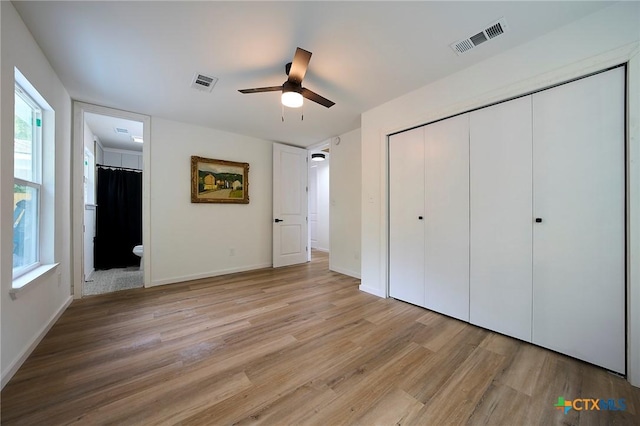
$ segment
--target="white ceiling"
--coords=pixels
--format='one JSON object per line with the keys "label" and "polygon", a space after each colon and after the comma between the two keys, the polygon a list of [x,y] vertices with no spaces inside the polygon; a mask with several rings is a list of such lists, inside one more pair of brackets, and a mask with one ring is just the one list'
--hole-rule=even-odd
{"label": "white ceiling", "polygon": [[[125,150],[142,151],[143,144],[132,141],[133,136],[143,137],[143,123],[126,119],[113,117],[92,113],[84,113],[85,121],[92,132],[97,137],[104,148],[108,148]],[[116,132],[116,129],[120,129],[127,130],[128,133]]]}
{"label": "white ceiling", "polygon": [[[134,2],[14,1],[15,6],[73,98],[86,102],[205,126],[236,133],[302,146],[307,146],[359,127],[360,113],[508,49],[513,48],[608,5],[611,2],[481,2],[174,2],[148,1]],[[278,92],[243,95],[237,89],[279,85],[286,80],[284,65],[291,60],[297,46],[314,53],[302,85],[337,103],[330,110],[305,100],[303,122],[299,110],[286,109],[283,123]],[[502,16],[511,27],[509,32],[459,57],[449,48],[450,44],[476,33]],[[189,87],[195,71],[220,78],[212,93],[203,93]]]}

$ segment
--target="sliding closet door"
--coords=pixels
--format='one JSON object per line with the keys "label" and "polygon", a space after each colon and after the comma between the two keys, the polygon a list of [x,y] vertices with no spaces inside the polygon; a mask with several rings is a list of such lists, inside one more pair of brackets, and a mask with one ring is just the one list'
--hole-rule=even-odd
{"label": "sliding closet door", "polygon": [[423,128],[419,128],[390,136],[389,141],[389,251],[390,255],[389,270],[390,296],[420,306],[424,306],[425,291],[424,282],[424,258],[425,254],[424,233],[424,141]]}
{"label": "sliding closet door", "polygon": [[465,321],[469,321],[469,113],[428,125],[424,127],[425,143],[426,200],[425,205],[425,265],[426,307],[433,310]]}
{"label": "sliding closet door", "polygon": [[470,323],[527,341],[531,341],[532,276],[532,164],[531,95],[472,112],[470,119],[470,208],[471,215],[470,234]]}
{"label": "sliding closet door", "polygon": [[537,219],[534,224],[533,309],[533,342],[540,345],[584,360],[620,373],[625,372],[625,234],[624,219],[625,215],[624,120],[624,68],[613,70],[538,93],[533,95],[534,214]]}

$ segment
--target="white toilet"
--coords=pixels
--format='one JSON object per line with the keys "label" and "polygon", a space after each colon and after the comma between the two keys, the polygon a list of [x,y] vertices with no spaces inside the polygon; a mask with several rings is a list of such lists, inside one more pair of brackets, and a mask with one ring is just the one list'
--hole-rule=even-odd
{"label": "white toilet", "polygon": [[133,248],[133,253],[141,258],[140,263],[140,270],[143,270],[144,268],[143,248],[143,245],[138,245]]}

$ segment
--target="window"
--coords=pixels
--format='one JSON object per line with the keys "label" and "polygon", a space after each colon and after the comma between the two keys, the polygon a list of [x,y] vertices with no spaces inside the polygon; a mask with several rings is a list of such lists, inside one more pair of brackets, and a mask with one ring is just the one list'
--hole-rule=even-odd
{"label": "window", "polygon": [[42,109],[17,83],[15,89],[14,134],[14,203],[13,226],[13,277],[15,278],[39,266],[40,262],[40,251],[39,247],[40,233],[40,216],[42,173]]}

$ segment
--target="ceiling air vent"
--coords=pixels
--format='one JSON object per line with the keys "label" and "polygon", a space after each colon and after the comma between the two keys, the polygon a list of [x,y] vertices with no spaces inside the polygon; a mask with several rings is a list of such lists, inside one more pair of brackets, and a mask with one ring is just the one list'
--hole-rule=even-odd
{"label": "ceiling air vent", "polygon": [[121,128],[115,127],[114,129],[117,134],[127,134],[129,133],[127,129],[123,128]]}
{"label": "ceiling air vent", "polygon": [[213,88],[218,80],[217,78],[198,73],[195,73],[191,84],[191,87],[201,91],[211,92]]}
{"label": "ceiling air vent", "polygon": [[464,39],[449,45],[458,55],[460,55],[470,50],[487,41],[504,34],[509,29],[504,18],[500,18],[499,20],[489,25],[481,31]]}

